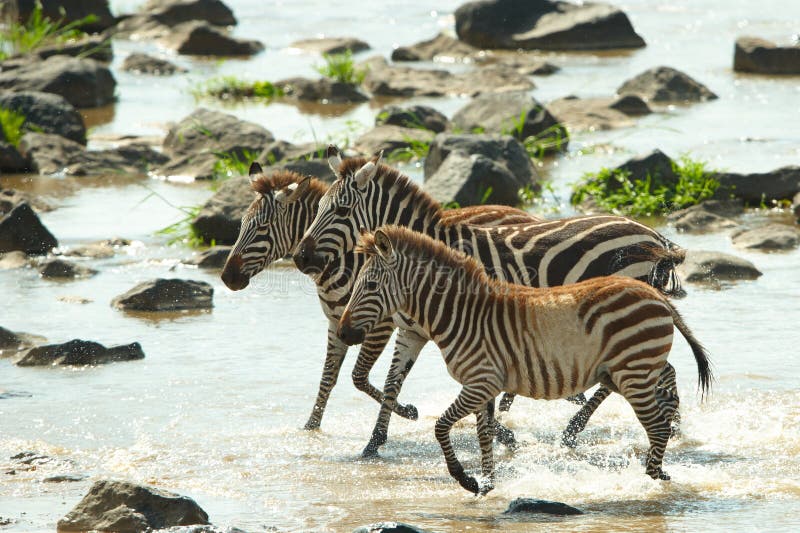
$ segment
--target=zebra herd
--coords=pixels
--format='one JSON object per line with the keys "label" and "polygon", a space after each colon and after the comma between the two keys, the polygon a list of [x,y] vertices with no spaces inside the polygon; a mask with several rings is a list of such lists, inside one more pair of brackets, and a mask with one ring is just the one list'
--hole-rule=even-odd
{"label": "zebra herd", "polygon": [[[449,372],[463,387],[457,399],[437,421],[435,434],[443,450],[450,474],[468,491],[486,494],[493,486],[492,438],[514,447],[514,434],[494,419],[495,397],[502,391],[501,410],[509,409],[515,394],[544,399],[575,397],[596,384],[601,385],[569,423],[561,441],[571,446],[597,407],[613,390],[630,402],[651,441],[645,470],[652,478],[669,479],[661,468],[664,449],[679,415],[674,370],[667,361],[674,325],[687,339],[697,360],[700,388],[707,392],[711,379],[708,357],[665,296],[682,294],[674,268],[685,258],[683,250],[649,227],[624,217],[608,215],[586,216],[545,221],[513,208],[492,205],[446,211],[411,179],[375,158],[343,158],[333,145],[326,154],[337,179],[330,187],[318,180],[282,170],[267,177],[256,162],[249,169],[255,198],[242,219],[240,233],[222,272],[222,281],[233,290],[245,289],[250,279],[271,263],[291,253],[299,269],[313,278],[328,325],[326,357],[317,398],[305,428],[318,429],[349,345],[362,344],[351,378],[356,386],[382,405],[364,456],[373,456],[386,440],[391,413],[416,420],[417,408],[396,402],[403,383],[426,341],[433,340],[442,351]],[[450,445],[449,432],[454,422],[475,412],[482,459],[482,483],[465,474]],[[381,392],[369,382],[369,373],[396,327],[398,332],[390,369]]]}

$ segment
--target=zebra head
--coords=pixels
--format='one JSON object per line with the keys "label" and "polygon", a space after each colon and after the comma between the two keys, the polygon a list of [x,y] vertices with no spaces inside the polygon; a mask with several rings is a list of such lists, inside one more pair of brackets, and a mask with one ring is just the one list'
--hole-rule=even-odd
{"label": "zebra head", "polygon": [[270,176],[265,176],[260,165],[254,162],[249,170],[251,186],[255,193],[255,198],[243,216],[241,222],[239,236],[229,255],[221,275],[222,280],[230,290],[240,290],[246,288],[251,278],[273,262],[289,254],[295,247],[308,224],[314,215],[318,199],[321,194],[321,184],[313,186],[309,192],[312,179],[289,171],[279,171]]}
{"label": "zebra head", "polygon": [[320,201],[317,214],[297,248],[293,258],[299,269],[307,274],[319,273],[336,257],[355,248],[360,227],[376,228],[373,210],[369,208],[371,197],[378,192],[374,179],[381,167],[380,162],[383,153],[369,160],[358,158],[351,158],[343,162],[337,147],[330,145],[328,149],[328,163],[338,178]]}
{"label": "zebra head", "polygon": [[380,229],[373,234],[364,232],[361,243],[355,251],[367,254],[369,258],[357,276],[350,299],[340,319],[337,334],[342,341],[349,345],[359,344],[373,327],[386,317],[393,315],[403,305],[403,297],[406,293],[400,286],[401,256],[397,254],[388,236]]}

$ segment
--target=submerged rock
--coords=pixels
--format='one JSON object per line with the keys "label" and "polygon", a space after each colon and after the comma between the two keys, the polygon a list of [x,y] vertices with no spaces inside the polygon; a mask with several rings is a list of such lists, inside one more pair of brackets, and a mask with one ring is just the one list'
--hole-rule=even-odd
{"label": "submerged rock", "polygon": [[143,53],[132,53],[126,57],[122,65],[122,70],[135,73],[155,75],[169,75],[181,72],[186,72],[187,70],[174,64],[172,62]]}
{"label": "submerged rock", "polygon": [[460,151],[451,152],[434,173],[425,180],[424,189],[437,201],[445,204],[455,202],[461,207],[485,204],[497,204],[515,206],[520,203],[518,194],[520,186],[515,177],[506,167],[480,154],[470,155]]}
{"label": "submerged rock", "polygon": [[41,266],[39,270],[42,277],[52,279],[69,279],[90,277],[98,273],[96,270],[76,263],[57,258],[47,259]]}
{"label": "submerged rock", "polygon": [[209,309],[213,307],[212,299],[213,289],[210,284],[202,281],[160,278],[152,281],[140,283],[125,293],[112,299],[112,306],[127,311],[150,311],[154,312],[202,309]]}
{"label": "submerged rock", "polygon": [[688,250],[684,262],[677,269],[680,278],[688,282],[705,282],[722,281],[753,280],[763,275],[752,262],[730,254],[714,251]]}
{"label": "submerged rock", "polygon": [[14,207],[11,211],[0,218],[0,252],[6,252],[18,250],[30,255],[42,255],[47,253],[53,248],[58,246],[57,240],[43,224],[39,218],[27,202],[22,202]]}
{"label": "submerged rock", "polygon": [[800,190],[800,165],[782,167],[768,172],[747,174],[724,172],[714,176],[721,184],[715,193],[715,197],[724,199],[733,196],[752,206],[760,205],[762,201],[769,202],[783,200],[791,200]]}
{"label": "submerged rock", "polygon": [[120,533],[133,533],[147,530],[198,524],[208,524],[208,515],[194,500],[168,491],[121,481],[98,481],[91,488],[89,492],[57,525],[59,531],[80,531],[93,530],[114,531]]}
{"label": "submerged rock", "polygon": [[221,269],[224,265],[231,250],[231,246],[214,246],[200,253],[185,261],[188,264],[195,265],[201,268],[210,269]]}
{"label": "submerged rock", "polygon": [[349,51],[354,54],[363,51],[370,50],[369,44],[362,40],[357,38],[335,37],[325,37],[321,38],[305,39],[295,41],[288,46],[295,48],[331,55],[336,54],[341,54]]}
{"label": "submerged rock", "polygon": [[733,244],[739,248],[752,249],[763,251],[772,251],[789,250],[800,246],[800,231],[797,227],[781,224],[769,224],[762,227],[738,232],[731,235]]}
{"label": "submerged rock", "polygon": [[115,362],[136,360],[145,358],[140,344],[136,342],[126,345],[106,347],[96,342],[75,339],[66,343],[41,346],[32,348],[22,355],[16,364],[23,367],[34,366],[79,365],[95,365]]}
{"label": "submerged rock", "polygon": [[503,514],[538,513],[557,515],[577,515],[584,514],[581,510],[561,502],[527,498],[517,498],[512,501],[507,509]]}
{"label": "submerged rock", "polygon": [[792,46],[779,46],[772,42],[760,37],[739,37],[735,44],[733,71],[764,74],[781,75],[800,75],[800,43]]}
{"label": "submerged rock", "polygon": [[361,526],[353,530],[353,533],[430,533],[429,530],[425,530],[412,525],[400,522],[379,522],[368,525]]}
{"label": "submerged rock", "polygon": [[61,474],[47,477],[42,480],[43,483],[57,483],[74,482],[78,482],[82,481],[88,477],[87,475],[79,474]]}
{"label": "submerged rock", "polygon": [[702,84],[682,72],[670,67],[662,66],[649,69],[623,83],[617,90],[618,95],[636,95],[649,102],[664,103],[676,103],[697,102],[718,99],[717,95]]}

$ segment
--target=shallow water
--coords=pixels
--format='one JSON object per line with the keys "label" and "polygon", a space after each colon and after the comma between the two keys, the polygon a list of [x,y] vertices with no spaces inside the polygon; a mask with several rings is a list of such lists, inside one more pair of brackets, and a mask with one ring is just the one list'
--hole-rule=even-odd
{"label": "shallow water", "polygon": [[[504,418],[524,444],[515,454],[498,447],[497,488],[483,499],[470,496],[449,479],[433,434],[433,422],[459,391],[432,345],[426,347],[400,398],[419,407],[420,421],[394,419],[380,460],[366,461],[358,457],[370,434],[378,406],[349,385],[352,360],[346,361],[319,433],[301,430],[313,404],[322,365],[326,327],[311,282],[292,268],[274,268],[259,275],[244,292],[230,292],[213,273],[178,264],[194,252],[154,232],[184,216],[174,206],[196,205],[212,194],[205,184],[179,184],[144,178],[2,178],[2,183],[48,195],[59,208],[41,217],[66,248],[118,235],[133,239],[135,244],[111,259],[90,261],[101,274],[88,280],[60,283],[41,279],[34,270],[0,271],[0,325],[62,342],[77,337],[111,344],[141,341],[146,359],[92,368],[19,368],[0,358],[0,516],[17,520],[7,531],[50,531],[96,479],[121,478],[155,485],[193,496],[216,524],[254,531],[344,531],[378,520],[403,520],[434,531],[629,530],[796,530],[800,525],[800,361],[796,358],[800,317],[800,251],[771,254],[735,250],[726,234],[687,236],[662,225],[660,230],[686,248],[722,250],[750,259],[765,273],[759,280],[714,287],[688,285],[688,297],[676,304],[714,358],[717,381],[709,399],[701,404],[695,392],[696,372],[689,347],[677,341],[671,360],[678,370],[684,435],[669,445],[664,465],[673,482],[653,482],[643,474],[644,434],[626,403],[617,397],[603,404],[574,452],[559,446],[560,432],[576,408],[566,402],[537,402],[520,398]],[[627,78],[653,65],[668,64],[690,73],[720,95],[720,100],[652,115],[630,129],[578,135],[569,154],[541,167],[557,194],[543,208],[548,215],[582,173],[657,147],[674,156],[687,152],[733,171],[764,171],[800,160],[800,79],[735,75],[731,69],[734,36],[747,33],[787,41],[800,17],[800,4],[793,1],[762,1],[680,0],[656,9],[646,0],[621,3],[649,47],[625,55],[546,54],[564,69],[554,77],[538,78],[533,94],[543,101],[572,93],[581,96],[606,96]],[[374,47],[373,53],[388,55],[393,46],[414,43],[452,25],[452,12],[461,2],[439,2],[436,13],[423,1],[379,3],[265,2],[229,1],[240,21],[236,35],[264,40],[268,51],[250,60],[206,61],[174,58],[192,73],[162,80],[116,72],[119,103],[91,114],[93,147],[115,134],[163,135],[166,122],[182,118],[197,105],[187,90],[200,80],[220,73],[267,79],[310,74],[317,58],[285,49],[292,40],[322,34],[360,36]],[[110,308],[109,301],[138,282],[160,276],[202,279],[215,286],[214,311],[158,318],[151,315],[130,316]],[[366,103],[338,116],[302,113],[292,105],[252,105],[224,109],[268,127],[277,137],[297,141],[353,138],[370,124],[377,109]],[[565,501],[588,512],[580,517],[511,520],[501,515],[511,498],[532,497]],[[454,429],[457,452],[470,469],[479,465],[472,419]],[[9,457],[27,449],[54,458],[27,471]],[[115,42],[115,69],[132,50],[156,51],[149,43]],[[463,99],[416,99],[452,115]],[[771,218],[789,222],[787,215],[752,212],[740,222],[753,226]],[[54,484],[41,481],[54,474],[86,474],[82,482]],[[375,385],[381,383],[389,361],[380,361],[372,374]],[[138,2],[113,2],[116,12],[135,7]],[[88,297],[89,304],[67,303],[63,296]],[[412,165],[403,169],[421,180],[421,171]]]}

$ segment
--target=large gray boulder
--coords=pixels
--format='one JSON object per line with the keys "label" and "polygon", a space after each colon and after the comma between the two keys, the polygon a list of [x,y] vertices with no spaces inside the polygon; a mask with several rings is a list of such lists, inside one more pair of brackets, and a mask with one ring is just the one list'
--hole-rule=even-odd
{"label": "large gray boulder", "polygon": [[65,98],[69,103],[78,108],[87,108],[103,106],[114,101],[116,82],[108,67],[92,59],[81,59],[57,54],[42,61],[31,62],[13,70],[0,72],[0,89],[9,89],[15,91],[37,91],[57,94]]}
{"label": "large gray boulder", "polygon": [[80,502],[64,517],[58,521],[57,527],[59,531],[85,531],[90,530],[113,531],[119,533],[131,533],[197,524],[208,524],[208,514],[191,498],[156,488],[120,481],[101,480],[96,482]]}
{"label": "large gray boulder", "polygon": [[127,311],[148,311],[153,312],[207,309],[212,308],[213,289],[210,284],[202,281],[160,278],[151,281],[140,283],[125,293],[114,298],[111,303],[113,307]]}
{"label": "large gray boulder", "polygon": [[470,155],[460,151],[456,151],[449,154],[436,171],[425,181],[424,188],[434,199],[443,204],[457,203],[461,207],[465,207],[483,204],[497,204],[515,206],[520,203],[519,196],[520,186],[515,177],[506,167],[480,154]]}
{"label": "large gray boulder", "polygon": [[777,75],[800,75],[800,43],[792,46],[778,46],[773,42],[757,37],[741,37],[736,40],[735,45],[733,71]]}
{"label": "large gray boulder", "polygon": [[544,0],[483,0],[464,4],[456,10],[455,17],[456,33],[462,41],[479,48],[529,49],[552,50],[594,50],[643,47],[646,43],[634,30],[627,16],[617,8],[607,4],[597,3],[577,4]]}
{"label": "large gray boulder", "polygon": [[86,130],[81,114],[63,97],[54,93],[30,91],[22,91],[18,92],[9,92],[0,94],[0,108],[13,110],[25,116],[25,127],[46,133],[56,134],[81,144],[86,144]]}
{"label": "large gray boulder", "polygon": [[42,223],[39,218],[27,202],[22,202],[0,218],[0,253],[18,250],[30,255],[41,255],[46,254],[53,248],[58,246],[58,241]]}
{"label": "large gray boulder", "polygon": [[783,200],[791,200],[800,190],[800,166],[786,166],[768,172],[747,174],[726,172],[718,174],[716,177],[721,184],[715,193],[715,198],[728,198],[732,196],[753,206],[760,205],[761,201],[768,202]]}
{"label": "large gray boulder", "polygon": [[163,40],[165,45],[180,54],[189,55],[212,56],[247,56],[255,54],[264,50],[264,45],[258,41],[233,38],[223,30],[204,21],[193,20],[175,26],[172,30]]}
{"label": "large gray boulder", "polygon": [[751,262],[733,255],[714,251],[688,250],[682,264],[678,266],[677,271],[681,279],[688,282],[711,282],[745,280],[755,280],[763,274]]}
{"label": "large gray boulder", "polygon": [[686,74],[671,67],[662,66],[649,69],[623,83],[617,90],[618,95],[636,95],[649,102],[662,103],[680,103],[697,102],[716,99],[717,95],[709,89]]}
{"label": "large gray boulder", "polygon": [[420,105],[400,106],[394,105],[390,105],[381,109],[376,116],[375,125],[394,125],[406,128],[420,128],[432,131],[438,133],[442,132],[448,127],[448,119],[444,114],[431,107]]}
{"label": "large gray boulder", "polygon": [[781,224],[769,224],[758,228],[740,231],[731,235],[733,244],[740,248],[757,250],[762,251],[775,251],[790,250],[800,246],[800,231],[797,227]]}
{"label": "large gray boulder", "polygon": [[31,366],[82,365],[95,365],[143,359],[145,355],[140,344],[136,342],[126,345],[106,347],[96,342],[76,339],[69,342],[35,347],[22,354],[16,362],[17,366],[27,367]]}
{"label": "large gray boulder", "polygon": [[[115,19],[110,10],[108,0],[69,0],[49,1],[45,0],[41,2],[43,16],[55,21],[60,21],[65,24],[81,20],[92,14],[96,20],[82,25],[81,29],[87,32],[97,32],[105,30],[115,24]],[[38,0],[16,0],[18,11],[18,20],[22,22],[27,21],[30,17]]]}

